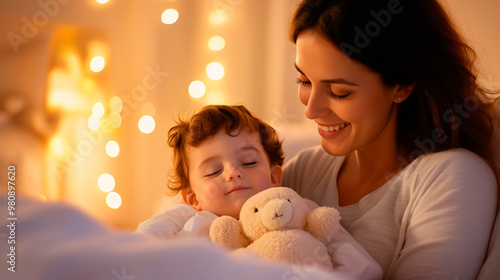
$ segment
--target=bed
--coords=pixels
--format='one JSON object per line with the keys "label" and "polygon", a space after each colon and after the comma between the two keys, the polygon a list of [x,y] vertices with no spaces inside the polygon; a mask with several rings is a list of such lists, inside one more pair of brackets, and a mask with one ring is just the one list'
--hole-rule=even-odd
{"label": "bed", "polygon": [[351,272],[345,273],[341,268],[332,272],[328,272],[314,266],[304,268],[263,260],[254,255],[235,255],[205,240],[189,238],[160,241],[149,237],[109,228],[72,206],[60,203],[38,201],[24,197],[15,197],[16,210],[12,216],[7,215],[8,196],[1,194],[0,203],[3,207],[0,215],[6,226],[2,225],[0,236],[1,254],[8,259],[0,271],[0,279],[45,279],[49,280],[69,279],[73,280],[84,279],[128,280],[139,279],[272,279],[366,279],[363,267],[357,267],[355,276]]}

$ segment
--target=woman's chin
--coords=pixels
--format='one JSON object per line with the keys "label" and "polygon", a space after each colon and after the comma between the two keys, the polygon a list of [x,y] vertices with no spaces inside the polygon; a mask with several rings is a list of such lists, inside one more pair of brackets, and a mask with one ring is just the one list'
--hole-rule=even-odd
{"label": "woman's chin", "polygon": [[340,146],[330,142],[327,140],[322,138],[320,142],[323,149],[329,154],[333,156],[344,156],[348,154],[349,152],[348,150],[340,147]]}

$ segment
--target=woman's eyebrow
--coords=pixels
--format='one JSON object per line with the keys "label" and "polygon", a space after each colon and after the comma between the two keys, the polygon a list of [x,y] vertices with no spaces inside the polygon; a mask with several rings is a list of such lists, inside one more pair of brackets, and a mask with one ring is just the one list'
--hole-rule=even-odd
{"label": "woman's eyebrow", "polygon": [[306,76],[301,69],[297,66],[296,62],[294,62],[294,65],[297,71],[301,74],[305,76]]}
{"label": "woman's eyebrow", "polygon": [[[320,80],[321,83],[340,84],[344,84],[352,86],[359,86],[358,84],[347,80],[342,78],[337,78],[335,79],[326,79]],[[297,71],[301,74],[305,76],[306,76],[303,72],[297,65],[294,61],[294,65]]]}

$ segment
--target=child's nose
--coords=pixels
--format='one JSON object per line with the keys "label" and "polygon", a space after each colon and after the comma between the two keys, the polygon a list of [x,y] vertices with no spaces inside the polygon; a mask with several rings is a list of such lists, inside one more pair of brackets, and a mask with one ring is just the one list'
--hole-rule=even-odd
{"label": "child's nose", "polygon": [[232,165],[234,166],[229,167],[228,170],[226,177],[227,182],[228,181],[231,181],[235,179],[236,178],[240,179],[243,178],[243,174],[240,169],[239,167]]}

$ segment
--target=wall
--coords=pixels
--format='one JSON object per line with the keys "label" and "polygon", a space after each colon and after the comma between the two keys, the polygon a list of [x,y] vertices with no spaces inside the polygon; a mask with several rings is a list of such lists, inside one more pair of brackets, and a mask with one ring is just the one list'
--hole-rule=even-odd
{"label": "wall", "polygon": [[452,13],[458,26],[462,29],[465,36],[477,52],[477,60],[479,68],[482,74],[480,77],[486,84],[492,87],[500,88],[500,36],[497,29],[500,23],[500,19],[498,15],[500,11],[500,1],[492,0],[473,1],[461,0],[446,0],[444,3]]}
{"label": "wall", "polygon": [[[286,149],[295,153],[297,145],[317,142],[315,128],[303,116],[303,107],[296,99],[295,71],[293,65],[295,53],[294,46],[287,40],[287,24],[297,0],[144,0],[111,0],[102,6],[93,0],[30,0],[16,1],[0,0],[2,7],[0,11],[0,103],[10,94],[22,96],[25,103],[25,110],[11,118],[0,108],[0,180],[5,182],[4,171],[10,163],[18,164],[20,193],[36,197],[45,193],[48,198],[72,203],[94,216],[116,227],[133,228],[141,221],[162,210],[167,202],[165,194],[171,153],[166,145],[167,132],[179,114],[190,112],[208,103],[243,104],[277,128],[285,139]],[[64,176],[54,182],[47,179],[55,172],[43,158],[57,119],[45,111],[48,70],[56,32],[66,26],[105,37],[110,47],[110,58],[106,67],[106,92],[99,97],[105,101],[114,96],[120,96],[124,104],[121,128],[100,136],[91,133],[87,138],[77,138],[72,144],[92,143],[80,163],[65,169]],[[445,0],[447,4],[478,51],[480,65],[486,74],[481,78],[490,85],[499,85],[500,73],[500,39],[496,30],[500,20],[496,14],[500,9],[500,1]],[[103,173],[113,174],[116,182],[115,191],[121,195],[122,205],[116,210],[106,206],[106,194],[97,188],[97,177]],[[225,77],[217,82],[206,78],[205,65],[213,60],[224,64]],[[16,52],[7,36],[11,31],[22,35],[27,20],[36,27],[25,39]],[[139,132],[137,122],[145,112],[155,115],[156,127],[150,135]],[[186,91],[192,80],[203,80],[207,86],[206,96],[200,99],[191,98]],[[166,25],[160,22],[161,13],[168,8],[176,8],[181,15],[174,25]],[[212,35],[221,35],[227,40],[223,51],[213,52],[205,46]],[[105,155],[104,146],[107,140],[116,140],[120,145],[120,154],[114,159]],[[208,22],[210,14],[217,9],[224,9],[228,20],[219,26]],[[53,196],[46,194],[50,187],[44,186],[43,182],[51,182],[58,185],[61,191]],[[43,125],[32,125],[31,119],[42,120]],[[75,129],[74,135],[82,135],[82,129]],[[85,122],[86,117],[74,117]],[[91,107],[82,116],[91,112]]]}

